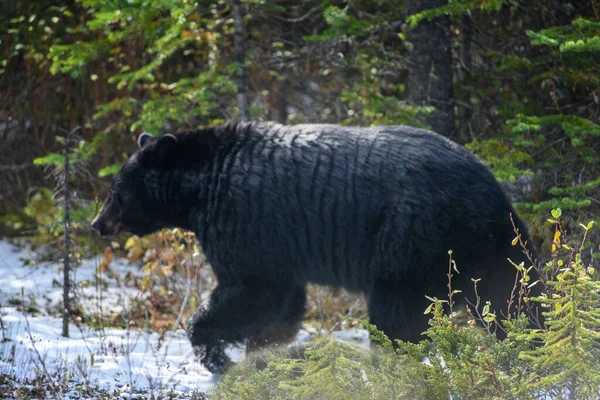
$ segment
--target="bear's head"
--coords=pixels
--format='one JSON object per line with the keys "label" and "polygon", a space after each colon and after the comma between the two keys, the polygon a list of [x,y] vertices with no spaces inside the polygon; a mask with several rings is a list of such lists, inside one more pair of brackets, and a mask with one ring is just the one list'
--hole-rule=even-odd
{"label": "bear's head", "polygon": [[92,223],[91,228],[101,236],[114,235],[124,231],[140,236],[152,233],[164,228],[173,226],[172,217],[169,207],[167,194],[161,191],[167,190],[164,183],[165,174],[177,153],[176,149],[178,138],[171,134],[155,137],[143,132],[138,139],[139,150],[132,155],[116,176],[102,208]]}

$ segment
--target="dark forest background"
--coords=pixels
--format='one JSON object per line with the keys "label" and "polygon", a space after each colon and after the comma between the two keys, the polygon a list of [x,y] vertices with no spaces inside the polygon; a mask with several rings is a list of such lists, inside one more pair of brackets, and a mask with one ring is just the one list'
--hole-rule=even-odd
{"label": "dark forest background", "polygon": [[135,139],[142,130],[155,134],[242,119],[276,120],[283,123],[322,122],[358,125],[407,124],[430,128],[472,149],[490,165],[523,215],[529,218],[537,245],[548,251],[553,237],[541,227],[550,209],[560,207],[572,221],[593,219],[600,207],[599,151],[600,145],[599,3],[595,0],[563,1],[494,0],[318,1],[204,1],[130,0],[28,1],[18,0],[0,4],[0,212],[3,234],[21,234],[59,217],[60,209],[49,203],[53,181],[48,176],[48,165],[60,165],[64,143],[55,140],[76,129],[71,151],[79,168],[72,180],[77,190],[75,225],[84,228],[113,176],[135,146]]}

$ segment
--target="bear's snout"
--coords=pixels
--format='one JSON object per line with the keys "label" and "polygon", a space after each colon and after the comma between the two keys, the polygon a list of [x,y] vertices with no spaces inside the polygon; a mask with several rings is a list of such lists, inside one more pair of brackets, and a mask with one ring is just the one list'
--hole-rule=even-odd
{"label": "bear's snout", "polygon": [[95,232],[101,237],[118,234],[121,230],[120,224],[112,221],[105,221],[101,218],[101,214],[94,219],[90,228]]}
{"label": "bear's snout", "polygon": [[121,225],[119,222],[115,221],[107,215],[110,207],[104,207],[94,219],[91,225],[91,229],[95,232],[101,237],[118,234],[121,230]]}
{"label": "bear's snout", "polygon": [[99,235],[102,236],[104,236],[102,226],[102,224],[99,219],[99,216],[97,216],[93,221],[91,225],[91,229]]}

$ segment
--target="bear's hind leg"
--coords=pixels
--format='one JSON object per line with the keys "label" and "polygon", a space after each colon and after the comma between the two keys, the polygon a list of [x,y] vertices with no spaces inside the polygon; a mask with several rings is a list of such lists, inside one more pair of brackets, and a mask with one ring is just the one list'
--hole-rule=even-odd
{"label": "bear's hind leg", "polygon": [[288,343],[294,339],[301,326],[305,313],[306,299],[306,291],[304,287],[300,286],[296,286],[289,293],[286,299],[281,299],[285,304],[285,311],[280,323],[271,325],[257,336],[249,337],[247,345],[249,351],[254,351],[261,350],[271,344],[283,344]]}
{"label": "bear's hind leg", "polygon": [[297,286],[291,291],[287,301],[287,305],[284,317],[281,323],[273,325],[264,330],[260,335],[254,337],[250,337],[247,342],[247,357],[248,361],[255,363],[258,368],[264,369],[267,365],[261,354],[264,349],[272,346],[285,345],[293,341],[301,327],[305,312],[306,302],[306,289],[302,286]]}
{"label": "bear's hind leg", "polygon": [[400,284],[395,285],[390,282],[377,282],[370,290],[368,296],[368,308],[370,319],[370,323],[376,326],[378,330],[383,331],[391,340],[398,339],[409,342],[416,343],[424,339],[423,333],[427,328],[428,317],[423,314],[428,304],[426,299],[423,294],[423,290],[407,284],[402,285]]}

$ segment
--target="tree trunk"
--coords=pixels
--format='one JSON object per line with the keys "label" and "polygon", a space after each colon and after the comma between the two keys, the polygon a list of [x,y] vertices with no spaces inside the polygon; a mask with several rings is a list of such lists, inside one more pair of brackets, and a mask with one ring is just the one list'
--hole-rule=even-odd
{"label": "tree trunk", "polygon": [[[460,45],[459,56],[462,61],[456,64],[455,79],[458,84],[469,81],[473,70],[473,37],[474,33],[473,26],[473,20],[469,14],[466,14],[461,17],[462,39]],[[461,95],[457,95],[456,98],[459,102],[455,108],[456,118],[456,128],[455,139],[461,143],[465,143],[475,138],[476,134],[473,128],[474,122],[474,108],[477,106],[471,102],[471,92],[468,90]]]}
{"label": "tree trunk", "polygon": [[65,243],[64,252],[63,289],[63,323],[62,336],[69,337],[70,302],[69,296],[70,292],[70,190],[68,184],[70,169],[69,159],[70,153],[69,147],[71,138],[70,135],[65,138],[64,155],[64,178],[63,182],[64,198],[64,218],[63,222],[64,226],[64,239]]}
{"label": "tree trunk", "polygon": [[245,44],[245,29],[243,21],[243,12],[241,2],[240,0],[232,0],[232,11],[234,22],[234,30],[235,28],[234,39],[235,53],[236,61],[240,68],[237,79],[237,96],[240,120],[244,121],[249,119],[248,106],[248,97],[246,85]]}
{"label": "tree trunk", "polygon": [[[455,138],[455,130],[454,97],[450,29],[450,20],[446,15],[430,21],[424,20],[408,33],[407,38],[412,45],[412,51],[410,55],[410,68],[408,82],[408,98],[414,105],[433,105],[437,109],[427,117],[426,122],[435,131],[447,137]],[[412,15],[424,10],[447,5],[447,0],[407,0],[406,7],[408,15]]]}

